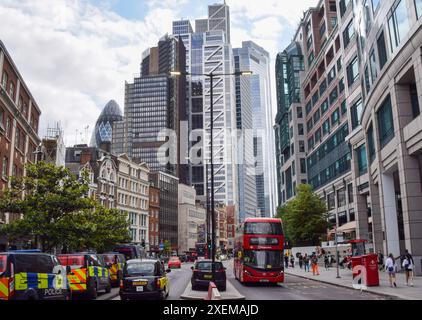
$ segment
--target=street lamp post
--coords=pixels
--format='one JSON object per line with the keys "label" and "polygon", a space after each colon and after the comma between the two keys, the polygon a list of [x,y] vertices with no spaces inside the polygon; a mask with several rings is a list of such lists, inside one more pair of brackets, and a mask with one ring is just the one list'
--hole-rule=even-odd
{"label": "street lamp post", "polygon": [[337,262],[336,264],[337,274],[336,278],[342,278],[340,277],[339,268],[339,258],[338,243],[337,230],[337,226],[335,229],[335,234],[336,250],[336,262]]}
{"label": "street lamp post", "polygon": [[[204,76],[210,78],[210,158],[211,180],[211,227],[212,231],[211,238],[212,264],[212,279],[215,280],[215,256],[216,250],[215,240],[216,236],[215,229],[215,210],[214,187],[214,174],[213,151],[213,131],[214,125],[213,102],[213,81],[215,77],[226,76],[248,76],[252,75],[252,71],[246,71],[231,73],[226,73],[216,74],[212,73],[206,74],[195,74],[187,72],[175,71],[171,71],[169,76],[179,76],[183,75],[198,76]],[[208,180],[207,182],[207,190],[208,188]]]}

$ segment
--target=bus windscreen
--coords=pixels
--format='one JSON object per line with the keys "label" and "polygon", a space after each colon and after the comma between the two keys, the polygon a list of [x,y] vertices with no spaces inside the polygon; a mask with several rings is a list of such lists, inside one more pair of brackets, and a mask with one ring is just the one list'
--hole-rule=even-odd
{"label": "bus windscreen", "polygon": [[257,234],[276,235],[283,235],[283,231],[281,223],[259,222],[249,222],[245,224],[244,234]]}

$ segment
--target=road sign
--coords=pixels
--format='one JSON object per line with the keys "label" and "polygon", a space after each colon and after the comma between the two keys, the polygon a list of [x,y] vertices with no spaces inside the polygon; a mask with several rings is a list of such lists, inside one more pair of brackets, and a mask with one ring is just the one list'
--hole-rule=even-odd
{"label": "road sign", "polygon": [[164,244],[162,243],[160,243],[159,248],[159,250],[164,250]]}

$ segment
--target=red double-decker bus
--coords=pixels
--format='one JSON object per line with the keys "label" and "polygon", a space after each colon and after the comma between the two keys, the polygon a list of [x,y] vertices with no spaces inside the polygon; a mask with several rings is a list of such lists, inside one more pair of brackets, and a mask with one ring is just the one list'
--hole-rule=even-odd
{"label": "red double-decker bus", "polygon": [[280,283],[284,282],[284,268],[283,264],[284,246],[284,234],[281,219],[273,218],[246,218],[243,224],[237,230],[234,251],[234,272],[236,279],[243,283],[255,282],[274,283]]}

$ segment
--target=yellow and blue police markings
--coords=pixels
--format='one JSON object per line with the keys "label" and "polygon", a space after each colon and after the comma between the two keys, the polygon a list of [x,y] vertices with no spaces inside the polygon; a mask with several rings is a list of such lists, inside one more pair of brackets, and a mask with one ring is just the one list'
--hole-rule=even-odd
{"label": "yellow and blue police markings", "polygon": [[18,293],[24,292],[30,289],[36,290],[43,295],[54,295],[63,294],[62,290],[68,289],[66,277],[61,274],[55,274],[33,273],[17,273],[14,278],[14,290]]}
{"label": "yellow and blue police markings", "polygon": [[91,277],[102,277],[106,278],[110,276],[109,270],[106,268],[94,266],[90,266],[88,270],[88,275]]}

